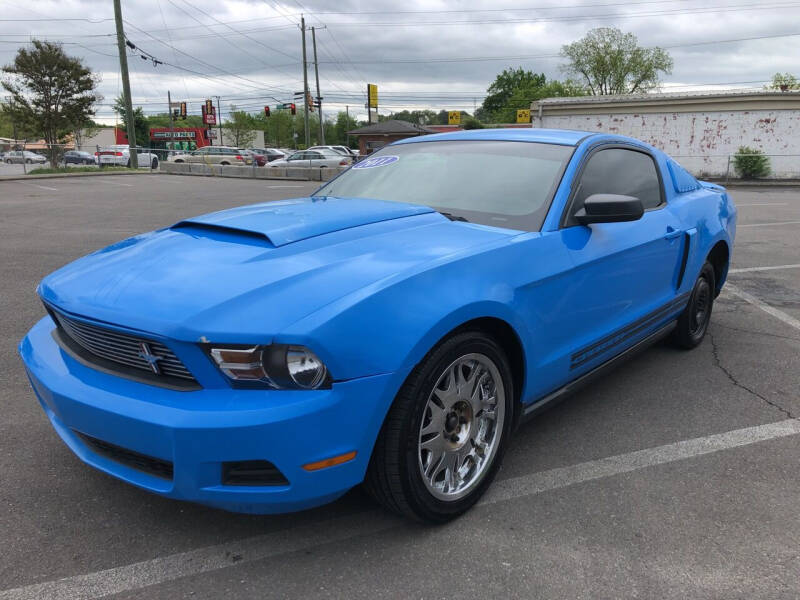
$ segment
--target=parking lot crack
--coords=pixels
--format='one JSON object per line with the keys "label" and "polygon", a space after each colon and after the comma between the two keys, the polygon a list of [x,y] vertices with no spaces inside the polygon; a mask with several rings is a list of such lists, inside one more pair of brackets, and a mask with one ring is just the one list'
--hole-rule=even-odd
{"label": "parking lot crack", "polygon": [[760,394],[754,390],[740,382],[726,366],[721,361],[718,344],[712,333],[708,330],[707,334],[711,343],[713,360],[716,367],[722,371],[731,383],[733,385],[743,390],[756,397],[766,404],[779,411],[789,418],[794,419],[798,418],[789,410],[772,400]]}

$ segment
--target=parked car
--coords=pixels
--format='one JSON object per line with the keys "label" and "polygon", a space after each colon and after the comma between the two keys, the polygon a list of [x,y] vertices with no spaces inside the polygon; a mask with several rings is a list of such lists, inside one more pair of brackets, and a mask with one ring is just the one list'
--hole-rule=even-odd
{"label": "parked car", "polygon": [[340,145],[326,145],[322,146],[311,146],[308,150],[331,150],[340,154],[354,158],[358,156],[358,153],[346,146]]}
{"label": "parked car", "polygon": [[243,165],[252,164],[252,157],[249,156],[240,149],[227,146],[205,146],[189,153],[175,155],[169,159],[176,163],[195,163],[225,165]]}
{"label": "parked car", "polygon": [[267,167],[286,167],[293,166],[308,167],[331,168],[342,166],[346,166],[352,163],[352,158],[343,155],[331,150],[306,150],[299,151],[285,158],[272,161],[267,164]]}
{"label": "parked car", "polygon": [[665,337],[684,350],[699,346],[708,328],[714,301],[726,280],[738,213],[724,187],[696,180],[668,155],[638,140],[608,134],[546,129],[484,129],[410,138],[385,146],[305,198],[243,206],[188,219],[97,251],[48,275],[37,288],[48,314],[31,329],[18,347],[34,390],[56,431],[83,462],[156,494],[233,510],[266,513],[302,509],[332,501],[359,483],[390,510],[428,522],[446,522],[474,505],[492,482],[517,423],[538,413],[632,354]]}
{"label": "parked car", "polygon": [[20,164],[24,163],[29,164],[43,164],[47,162],[47,158],[35,152],[25,150],[23,151],[15,150],[17,151],[10,151],[6,153],[3,159],[8,164]]}
{"label": "parked car", "polygon": [[[130,166],[130,145],[112,145],[101,149],[94,154],[97,158],[97,163],[100,167],[107,166]],[[159,160],[157,155],[137,147],[138,168],[150,168],[154,169],[158,167]]]}
{"label": "parked car", "polygon": [[80,151],[68,151],[64,153],[61,161],[65,166],[69,164],[92,165],[96,164],[94,155],[88,152]]}
{"label": "parked car", "polygon": [[251,148],[252,151],[262,155],[266,158],[267,162],[269,162],[283,158],[288,155],[285,152],[274,148]]}
{"label": "parked car", "polygon": [[250,157],[250,164],[254,163],[258,166],[265,166],[267,162],[266,156],[251,149],[240,149],[241,154],[247,157]]}

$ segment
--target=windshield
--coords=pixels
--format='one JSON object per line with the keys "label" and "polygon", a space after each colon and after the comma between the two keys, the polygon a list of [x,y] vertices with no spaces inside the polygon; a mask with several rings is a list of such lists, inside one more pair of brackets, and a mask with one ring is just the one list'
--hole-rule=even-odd
{"label": "windshield", "polygon": [[388,146],[357,163],[350,169],[320,189],[315,195],[380,199],[429,206],[451,218],[490,225],[533,231],[540,228],[566,163],[574,147],[538,143],[501,141],[460,141],[418,142]]}

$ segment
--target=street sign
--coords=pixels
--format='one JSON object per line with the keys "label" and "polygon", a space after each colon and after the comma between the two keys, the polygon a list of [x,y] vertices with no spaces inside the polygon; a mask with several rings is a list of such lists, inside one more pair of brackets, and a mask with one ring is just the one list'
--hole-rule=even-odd
{"label": "street sign", "polygon": [[531,121],[530,109],[520,109],[516,111],[516,123],[530,123]]}
{"label": "street sign", "polygon": [[461,121],[461,111],[448,111],[448,124],[453,125],[459,125]]}
{"label": "street sign", "polygon": [[367,84],[368,100],[368,108],[378,108],[378,86],[374,84]]}
{"label": "street sign", "polygon": [[203,115],[203,120],[204,124],[209,125],[216,125],[216,117],[215,113],[207,113]]}

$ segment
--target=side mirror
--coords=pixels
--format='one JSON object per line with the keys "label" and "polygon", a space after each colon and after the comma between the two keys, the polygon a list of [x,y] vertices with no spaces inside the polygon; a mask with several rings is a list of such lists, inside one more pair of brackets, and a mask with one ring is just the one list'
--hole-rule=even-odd
{"label": "side mirror", "polygon": [[634,221],[642,217],[644,210],[640,199],[630,196],[611,194],[594,194],[586,198],[583,207],[575,213],[576,220],[581,224],[621,222]]}

